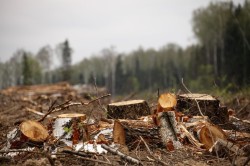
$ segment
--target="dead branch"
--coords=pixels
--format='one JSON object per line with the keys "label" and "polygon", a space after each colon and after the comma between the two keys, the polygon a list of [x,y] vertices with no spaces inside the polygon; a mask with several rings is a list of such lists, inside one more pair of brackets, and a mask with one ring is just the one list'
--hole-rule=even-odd
{"label": "dead branch", "polygon": [[73,155],[79,156],[83,159],[86,160],[100,163],[109,165],[113,165],[110,163],[99,160],[97,160],[89,158],[86,157],[86,154],[81,153],[68,150],[64,150],[61,152],[67,153]]}
{"label": "dead branch", "polygon": [[113,154],[120,156],[121,158],[126,160],[130,162],[135,164],[142,165],[142,164],[139,160],[132,157],[124,154],[119,151],[112,148],[104,144],[102,144],[101,147],[110,152]]}
{"label": "dead branch", "polygon": [[54,105],[56,104],[56,99],[49,108],[46,114],[39,120],[38,121],[38,122],[42,122],[50,113],[52,113]]}
{"label": "dead branch", "polygon": [[105,95],[98,97],[97,98],[85,103],[83,102],[81,102],[83,106],[84,105],[88,105],[94,102],[103,98],[111,96],[111,94],[105,94]]}
{"label": "dead branch", "polygon": [[[196,99],[194,99],[197,105],[199,111],[201,115],[204,119],[205,121],[205,117],[201,110],[200,106],[199,105],[199,104]],[[192,94],[192,92],[188,90],[188,89],[184,83],[183,78],[182,79],[182,84],[185,89],[191,94]]]}
{"label": "dead branch", "polygon": [[184,125],[182,124],[180,124],[179,127],[182,132],[183,132],[183,136],[186,137],[187,137],[191,144],[195,145],[197,147],[201,148],[203,145],[204,147],[204,145],[198,142],[190,132],[188,132],[188,131]]}
{"label": "dead branch", "polygon": [[[37,115],[41,116],[45,116],[45,114],[43,113],[27,107],[26,106],[25,111],[31,112]],[[47,115],[47,117],[52,117],[49,115]]]}
{"label": "dead branch", "polygon": [[40,154],[44,154],[44,153],[31,150],[23,149],[15,149],[13,150],[0,150],[0,154],[5,154],[18,152],[23,153],[21,152],[33,153]]}

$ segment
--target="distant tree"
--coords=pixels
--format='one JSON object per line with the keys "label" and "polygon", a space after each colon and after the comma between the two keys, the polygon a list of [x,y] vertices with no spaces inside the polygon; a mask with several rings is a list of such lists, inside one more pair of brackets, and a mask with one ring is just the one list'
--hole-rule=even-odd
{"label": "distant tree", "polygon": [[23,84],[26,85],[31,85],[32,83],[32,78],[31,67],[29,61],[28,56],[24,51],[23,58],[23,68],[22,72],[23,78]]}
{"label": "distant tree", "polygon": [[72,55],[72,48],[70,48],[68,40],[64,40],[66,41],[58,45],[57,50],[57,54],[58,52],[59,57],[61,60],[62,79],[62,81],[70,81],[71,77],[71,71]]}
{"label": "distant tree", "polygon": [[42,83],[50,83],[52,78],[51,77],[50,71],[52,63],[53,53],[53,52],[52,48],[48,45],[43,47],[42,47],[38,52],[36,56],[36,58],[40,65],[42,70]]}

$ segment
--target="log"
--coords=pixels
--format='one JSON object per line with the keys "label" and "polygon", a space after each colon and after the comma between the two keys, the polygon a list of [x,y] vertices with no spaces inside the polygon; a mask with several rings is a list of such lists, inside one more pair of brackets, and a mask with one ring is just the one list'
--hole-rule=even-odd
{"label": "log", "polygon": [[168,111],[174,110],[175,107],[177,103],[177,100],[175,95],[170,93],[164,93],[166,94],[161,94],[158,100],[157,113],[159,112]]}
{"label": "log", "polygon": [[119,145],[123,145],[127,144],[125,142],[125,137],[126,139],[125,134],[125,132],[123,127],[121,123],[117,120],[115,120],[113,130],[113,142],[116,143],[121,144]]}
{"label": "log", "polygon": [[[119,119],[119,121],[125,132],[125,143],[129,148],[131,150],[135,148],[140,141],[140,136],[150,144],[148,145],[151,145],[155,147],[162,147],[161,137],[159,134],[159,128],[153,122],[153,120],[148,121],[138,120]],[[114,127],[114,132],[116,132],[116,130]],[[116,134],[114,133],[114,135],[118,135]],[[120,131],[121,129],[117,130]]]}
{"label": "log", "polygon": [[52,124],[50,124],[53,135],[57,140],[62,139],[68,145],[72,145],[72,146],[78,143],[82,140],[84,139],[88,139],[88,135],[86,127],[84,121],[86,119],[86,115],[84,114],[78,114],[74,113],[76,114],[62,114],[57,116],[52,122]]}
{"label": "log", "polygon": [[231,142],[221,139],[218,139],[214,144],[214,145],[208,150],[212,153],[216,155],[218,154],[220,158],[221,157],[222,157],[226,155],[227,153],[226,151],[227,149],[233,152],[238,154],[239,155],[246,156],[249,154],[242,149],[240,149],[240,147],[236,145]]}
{"label": "log", "polygon": [[204,146],[206,149],[210,149],[213,145],[218,139],[226,140],[227,138],[226,134],[225,133],[220,127],[205,121],[196,121],[198,122],[193,122],[190,126],[190,124],[185,125],[188,126],[188,130],[200,141],[200,143],[204,144]]}
{"label": "log", "polygon": [[[196,115],[200,115],[200,112],[201,111],[203,115],[208,116],[211,121],[215,124],[223,124],[227,122],[228,122],[229,117],[227,109],[227,107],[221,107],[220,105],[220,101],[216,99],[210,95],[204,94],[183,94],[177,96],[177,102],[176,109],[181,112],[185,113],[187,115],[192,115],[192,116]],[[197,105],[198,102],[200,109],[200,111]]]}
{"label": "log", "polygon": [[228,130],[233,130],[241,132],[245,132],[250,133],[250,121],[246,120],[242,120],[233,116],[230,116],[229,118],[229,122],[225,124],[221,125],[222,128]]}
{"label": "log", "polygon": [[113,103],[109,104],[107,110],[108,110],[107,117],[110,119],[136,119],[142,116],[150,115],[150,109],[146,101],[142,100],[128,100],[130,101],[125,101]]}
{"label": "log", "polygon": [[175,112],[173,111],[170,111],[166,112],[160,112],[158,115],[158,116],[160,127],[159,133],[160,133],[163,144],[166,146],[167,150],[171,151],[175,149],[177,149],[181,147],[181,144],[179,140],[178,139],[177,135],[181,134],[180,133],[179,129],[177,127],[177,122],[175,116]]}

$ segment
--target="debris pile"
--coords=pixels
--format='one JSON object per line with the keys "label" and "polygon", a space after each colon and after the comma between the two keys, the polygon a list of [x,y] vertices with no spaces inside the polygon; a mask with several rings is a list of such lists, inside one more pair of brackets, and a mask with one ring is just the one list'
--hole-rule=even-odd
{"label": "debris pile", "polygon": [[[42,153],[48,160],[51,165],[56,165],[55,162],[62,155],[68,154],[79,156],[86,161],[110,165],[115,164],[104,155],[110,154],[114,154],[120,157],[119,161],[124,161],[133,164],[141,165],[148,160],[148,162],[164,165],[169,165],[159,154],[175,152],[179,149],[192,149],[198,153],[214,155],[221,158],[226,157],[230,158],[233,153],[235,156],[246,157],[245,164],[249,163],[250,149],[250,122],[246,120],[241,120],[229,115],[226,107],[220,106],[220,101],[211,96],[206,94],[188,94],[176,95],[168,93],[164,93],[159,96],[156,110],[151,110],[146,101],[142,100],[133,100],[111,103],[107,105],[106,117],[96,118],[92,111],[84,113],[71,112],[71,106],[87,106],[99,102],[99,107],[105,107],[100,104],[100,100],[109,96],[108,94],[93,99],[87,102],[82,102],[83,98],[79,97],[77,91],[70,86],[62,83],[61,85],[41,86],[35,91],[31,87],[11,88],[0,92],[6,95],[14,92],[24,100],[33,102],[38,98],[45,95],[49,98],[59,94],[67,101],[62,104],[56,105],[52,103],[48,108],[46,113],[30,108],[29,112],[41,117],[38,119],[30,119],[22,121],[9,131],[7,135],[7,142],[1,145],[0,157],[16,157],[25,156],[30,153]],[[133,151],[138,151],[138,147],[146,152],[147,158],[142,160],[138,155],[134,156],[129,154]],[[93,156],[102,155],[106,158],[103,162]],[[77,102],[68,99],[68,93],[76,100],[81,100]]]}

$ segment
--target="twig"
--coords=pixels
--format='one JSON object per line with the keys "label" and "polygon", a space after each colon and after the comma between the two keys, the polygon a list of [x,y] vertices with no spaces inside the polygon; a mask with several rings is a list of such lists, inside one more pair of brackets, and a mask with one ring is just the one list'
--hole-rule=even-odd
{"label": "twig", "polygon": [[167,166],[170,165],[156,158],[153,154],[153,153],[148,146],[144,139],[140,136],[140,138],[143,142],[146,147],[147,150],[151,157],[153,157],[154,160],[162,164],[163,165]]}
{"label": "twig", "polygon": [[[96,82],[96,78],[94,78],[94,82],[96,93],[97,97],[98,95],[98,91]],[[98,103],[102,110],[106,112],[108,111],[101,105],[101,103],[99,99],[98,98]],[[111,95],[111,94],[110,93],[110,95]]]}
{"label": "twig", "polygon": [[236,114],[239,115],[240,115],[240,114],[250,103],[249,101],[248,103],[239,110]]}
{"label": "twig", "polygon": [[[195,98],[194,99],[197,105],[199,111],[202,117],[205,119],[205,117],[201,110],[200,106],[199,105],[199,104]],[[192,94],[192,92],[188,90],[188,89],[184,83],[183,78],[182,79],[182,84],[185,89],[191,94]]]}
{"label": "twig", "polygon": [[126,101],[130,99],[136,95],[137,93],[138,92],[134,92],[130,93],[127,97],[126,95],[125,97],[121,99],[116,101],[117,102],[122,101]]}
{"label": "twig", "polygon": [[110,152],[113,154],[115,154],[119,156],[123,159],[124,159],[129,162],[140,165],[142,165],[142,164],[139,160],[132,157],[124,154],[119,151],[108,146],[104,144],[102,144],[101,147]]}
{"label": "twig", "polygon": [[86,154],[81,153],[68,150],[63,150],[62,152],[74,155],[81,156],[81,158],[83,158],[85,160],[96,162],[109,165],[113,165],[110,163],[99,160],[97,160],[89,158],[86,157]]}
{"label": "twig", "polygon": [[112,95],[110,94],[105,94],[105,95],[98,97],[97,98],[85,103],[83,102],[81,102],[83,106],[84,105],[89,105],[89,104],[94,102],[98,100],[98,101],[103,98],[110,96]]}
{"label": "twig", "polygon": [[[26,106],[25,111],[31,112],[37,115],[41,116],[45,116],[45,114],[43,113],[27,107]],[[51,117],[49,114],[47,117]]]}
{"label": "twig", "polygon": [[0,154],[8,153],[19,152],[23,152],[34,153],[39,154],[43,154],[45,153],[35,151],[31,150],[33,151],[29,150],[23,149],[16,149],[14,150],[0,150]]}
{"label": "twig", "polygon": [[39,120],[38,121],[38,122],[42,122],[50,113],[52,113],[54,105],[56,104],[56,99],[49,108],[46,114]]}

